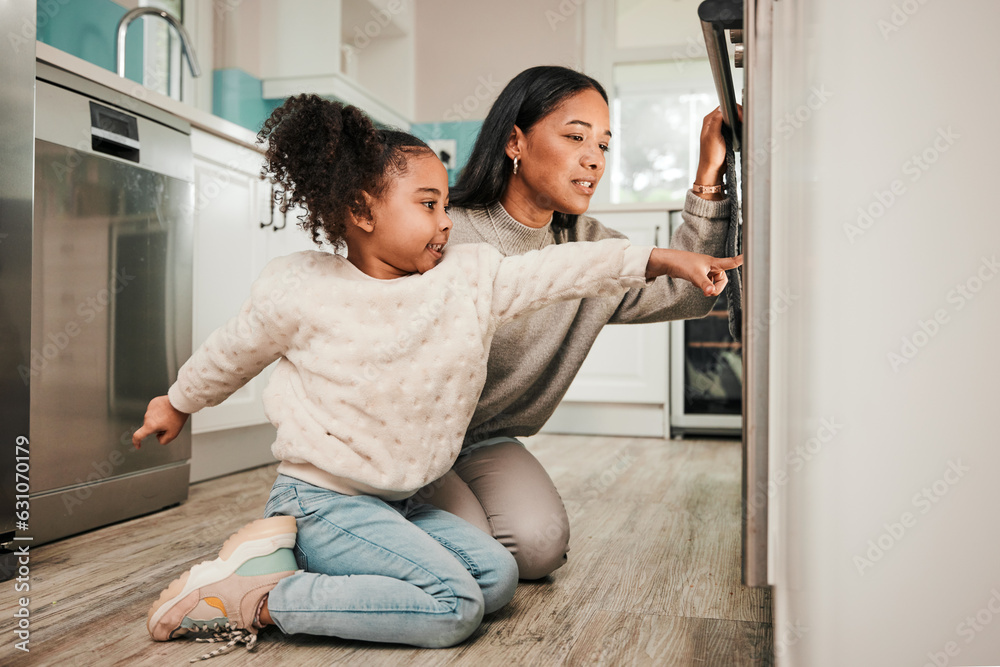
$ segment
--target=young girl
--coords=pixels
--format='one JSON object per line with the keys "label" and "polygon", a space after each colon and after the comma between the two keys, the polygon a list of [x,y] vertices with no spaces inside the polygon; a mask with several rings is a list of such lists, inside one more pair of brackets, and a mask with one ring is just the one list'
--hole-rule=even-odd
{"label": "young girl", "polygon": [[239,641],[252,647],[259,629],[273,623],[282,631],[429,647],[453,646],[474,632],[483,617],[512,600],[518,571],[512,555],[495,539],[453,515],[410,498],[419,489],[448,471],[456,458],[484,383],[490,340],[500,324],[556,301],[623,292],[663,274],[689,280],[713,296],[726,287],[725,271],[741,264],[741,258],[721,259],[681,251],[632,247],[623,239],[566,244],[507,258],[486,244],[446,248],[451,224],[446,212],[448,188],[446,168],[422,141],[402,132],[377,130],[361,111],[313,96],[290,98],[264,125],[258,140],[268,142],[265,171],[306,214],[301,226],[335,247],[346,246],[347,256],[310,250],[274,260],[261,273],[239,315],[210,336],[181,369],[168,395],[153,399],[133,443],[155,433],[164,445],[177,436],[189,414],[219,403],[271,363],[278,360],[263,398],[266,414],[278,429],[272,452],[282,462],[262,519],[247,525],[226,542],[217,560],[201,563],[170,584],[150,610],[146,626],[155,641],[215,632],[214,640],[229,639],[225,651]]}

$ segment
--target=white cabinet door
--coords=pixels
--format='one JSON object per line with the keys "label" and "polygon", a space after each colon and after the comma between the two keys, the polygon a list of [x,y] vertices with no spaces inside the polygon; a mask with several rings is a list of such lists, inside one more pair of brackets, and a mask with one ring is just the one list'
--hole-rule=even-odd
{"label": "white cabinet door", "polygon": [[[264,237],[265,255],[266,261],[304,250],[320,250],[320,247],[313,243],[311,233],[299,227],[299,219],[305,211],[300,208],[289,208],[286,213],[282,213],[278,204],[274,205],[272,217],[269,203],[268,210],[264,217],[265,227],[261,230]],[[259,186],[265,190],[265,203],[270,196],[270,187],[268,183],[261,182]],[[322,250],[329,250],[329,246],[324,246]]]}
{"label": "white cabinet door", "polygon": [[[668,326],[665,322],[639,325],[609,325],[602,330],[562,403],[543,430],[551,432],[645,436],[664,436],[667,416],[668,395]],[[604,224],[625,234],[637,245],[650,245],[668,238],[668,214],[664,211],[637,211],[633,212],[590,213]]]}
{"label": "white cabinet door", "polygon": [[[224,60],[235,65],[260,71],[264,98],[282,98],[307,92],[335,98],[358,107],[383,124],[407,129],[412,121],[415,105],[415,10],[412,2],[386,2],[367,0],[286,0],[282,2],[238,2],[226,11],[220,22],[218,52],[225,54]],[[259,38],[256,51],[245,48],[246,35],[256,30]]]}
{"label": "white cabinet door", "polygon": [[[258,153],[196,130],[193,134],[195,182],[195,226],[193,344],[197,349],[211,333],[237,314],[266,260],[266,236],[260,226],[269,191],[259,179],[259,169],[262,159]],[[268,371],[264,371],[220,405],[192,416],[193,433],[197,433],[265,423],[260,397]]]}

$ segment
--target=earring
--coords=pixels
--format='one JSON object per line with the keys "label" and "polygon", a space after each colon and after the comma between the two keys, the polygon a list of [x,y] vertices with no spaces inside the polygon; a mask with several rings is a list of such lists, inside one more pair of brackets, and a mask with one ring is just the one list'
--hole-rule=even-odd
{"label": "earring", "polygon": [[517,175],[519,164],[519,156],[518,158],[517,156],[513,158],[513,174]]}

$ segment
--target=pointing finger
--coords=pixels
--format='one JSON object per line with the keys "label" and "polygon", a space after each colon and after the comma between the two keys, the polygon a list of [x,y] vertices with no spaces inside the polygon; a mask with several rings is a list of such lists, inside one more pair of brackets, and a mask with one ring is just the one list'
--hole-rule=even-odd
{"label": "pointing finger", "polygon": [[133,446],[136,448],[140,448],[141,444],[141,441],[151,433],[151,429],[145,424],[133,433],[132,440]]}
{"label": "pointing finger", "polygon": [[728,271],[737,268],[743,264],[743,256],[742,254],[735,257],[725,258],[719,258],[717,265],[721,270]]}

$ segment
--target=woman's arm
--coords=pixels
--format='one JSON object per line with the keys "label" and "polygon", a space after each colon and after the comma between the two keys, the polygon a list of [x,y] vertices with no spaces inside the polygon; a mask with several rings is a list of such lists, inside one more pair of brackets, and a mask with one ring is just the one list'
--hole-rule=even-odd
{"label": "woman's arm", "polygon": [[[643,323],[703,317],[711,310],[721,290],[708,295],[687,281],[675,281],[669,278],[660,278],[648,286],[627,292],[609,322],[614,323]],[[683,222],[672,235],[668,248],[717,257],[724,256],[730,215],[729,199],[723,193],[697,194],[689,189],[682,214]],[[700,185],[717,185],[722,183],[726,167],[726,145],[722,133],[723,123],[720,109],[716,109],[704,118],[700,139],[700,158],[694,182]],[[737,109],[742,116],[742,108]]]}
{"label": "woman's arm", "polygon": [[653,279],[659,276],[667,276],[687,281],[702,291],[706,297],[717,297],[725,288],[728,282],[726,272],[742,265],[742,255],[729,258],[718,258],[702,254],[673,249],[656,248],[651,252],[646,275],[647,279]]}

